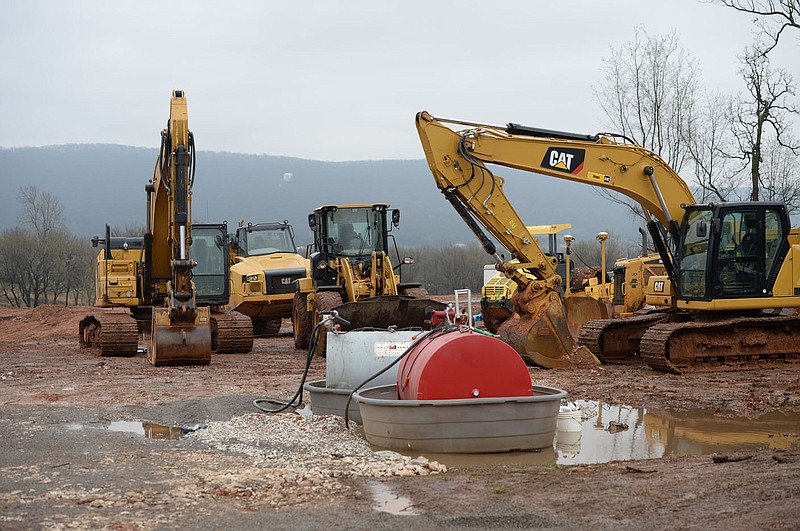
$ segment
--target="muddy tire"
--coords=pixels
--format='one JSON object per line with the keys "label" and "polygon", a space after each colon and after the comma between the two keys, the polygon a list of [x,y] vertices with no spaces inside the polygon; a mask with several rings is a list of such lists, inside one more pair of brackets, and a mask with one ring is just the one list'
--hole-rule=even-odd
{"label": "muddy tire", "polygon": [[266,321],[265,329],[265,333],[271,335],[275,335],[279,333],[282,325],[282,319],[274,319]]}
{"label": "muddy tire", "polygon": [[275,335],[279,333],[282,323],[282,319],[260,319],[252,318],[253,328],[253,333],[256,335]]}
{"label": "muddy tire", "polygon": [[[323,313],[327,311],[342,305],[343,301],[341,295],[337,292],[319,292],[315,294],[314,303],[314,317],[313,326],[317,325],[321,319]],[[320,331],[314,355],[324,358],[326,357],[326,351],[327,329],[324,326]]]}
{"label": "muddy tire", "polygon": [[399,295],[404,296],[418,298],[429,298],[429,294],[427,290],[423,287],[415,287],[411,288],[401,288],[399,291]]}
{"label": "muddy tire", "polygon": [[311,330],[310,316],[307,307],[307,294],[295,293],[293,301],[292,325],[295,349],[304,350],[308,349]]}

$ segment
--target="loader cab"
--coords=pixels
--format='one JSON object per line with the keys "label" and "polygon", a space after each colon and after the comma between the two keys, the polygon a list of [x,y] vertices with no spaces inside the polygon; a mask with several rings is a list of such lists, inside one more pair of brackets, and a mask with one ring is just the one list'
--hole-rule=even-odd
{"label": "loader cab", "polygon": [[705,301],[716,299],[766,297],[772,296],[772,291],[777,275],[789,249],[788,234],[791,227],[785,204],[762,202],[721,203],[688,206],[680,230],[680,240],[676,254],[677,292],[679,299]]}
{"label": "loader cab", "polygon": [[[314,251],[326,256],[341,257],[356,259],[368,257],[375,251],[387,253],[388,249],[388,235],[387,217],[388,205],[381,204],[371,205],[337,206],[325,206],[319,208],[309,215],[309,225],[314,233]],[[396,226],[399,221],[399,210],[391,210],[392,221]]]}
{"label": "loader cab", "polygon": [[279,253],[296,253],[293,228],[286,219],[283,223],[266,223],[254,224],[250,223],[246,226],[237,228],[235,244],[239,255],[244,257],[269,255]]}
{"label": "loader cab", "polygon": [[227,229],[227,224],[192,224],[192,242],[189,248],[189,258],[198,264],[192,269],[192,279],[195,283],[197,303],[201,305],[222,305],[228,303],[229,295],[229,251]]}

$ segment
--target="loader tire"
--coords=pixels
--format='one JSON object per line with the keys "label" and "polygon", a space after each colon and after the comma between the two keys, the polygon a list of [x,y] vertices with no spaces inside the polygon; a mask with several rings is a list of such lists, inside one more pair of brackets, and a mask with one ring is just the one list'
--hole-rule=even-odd
{"label": "loader tire", "polygon": [[[317,292],[314,299],[314,327],[318,324],[324,312],[342,305],[343,303],[342,296],[336,292]],[[320,331],[314,355],[324,358],[326,357],[327,329],[323,327]]]}
{"label": "loader tire", "polygon": [[295,349],[304,350],[308,349],[311,330],[310,316],[307,307],[307,294],[295,293],[293,301],[292,325]]}
{"label": "loader tire", "polygon": [[415,287],[411,288],[401,288],[399,294],[399,295],[404,296],[418,298],[429,298],[429,294],[427,290],[423,287]]}

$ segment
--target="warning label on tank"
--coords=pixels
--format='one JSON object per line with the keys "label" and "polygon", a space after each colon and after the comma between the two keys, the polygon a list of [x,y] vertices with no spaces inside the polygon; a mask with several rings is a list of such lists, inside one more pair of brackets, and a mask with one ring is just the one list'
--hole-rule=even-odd
{"label": "warning label on tank", "polygon": [[408,349],[412,342],[375,342],[375,357],[398,357]]}

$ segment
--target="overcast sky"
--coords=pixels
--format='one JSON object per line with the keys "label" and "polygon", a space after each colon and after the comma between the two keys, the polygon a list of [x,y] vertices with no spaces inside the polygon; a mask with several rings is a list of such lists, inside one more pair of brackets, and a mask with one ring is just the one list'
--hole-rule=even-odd
{"label": "overcast sky", "polygon": [[[591,89],[602,81],[601,60],[610,49],[633,39],[635,26],[642,24],[651,35],[675,31],[699,62],[704,86],[729,93],[742,92],[737,56],[752,39],[752,17],[722,7],[692,0],[648,1],[475,1],[471,0],[339,1],[123,1],[1,0],[0,5],[0,147],[11,147],[74,143],[111,143],[156,148],[167,117],[171,89],[185,89],[198,150],[257,153],[325,160],[404,159],[424,157],[412,122],[417,111],[427,110],[438,116],[501,124],[508,122],[587,133],[607,129],[608,124]],[[772,61],[789,69],[800,82],[800,50],[796,31],[786,35]]]}

